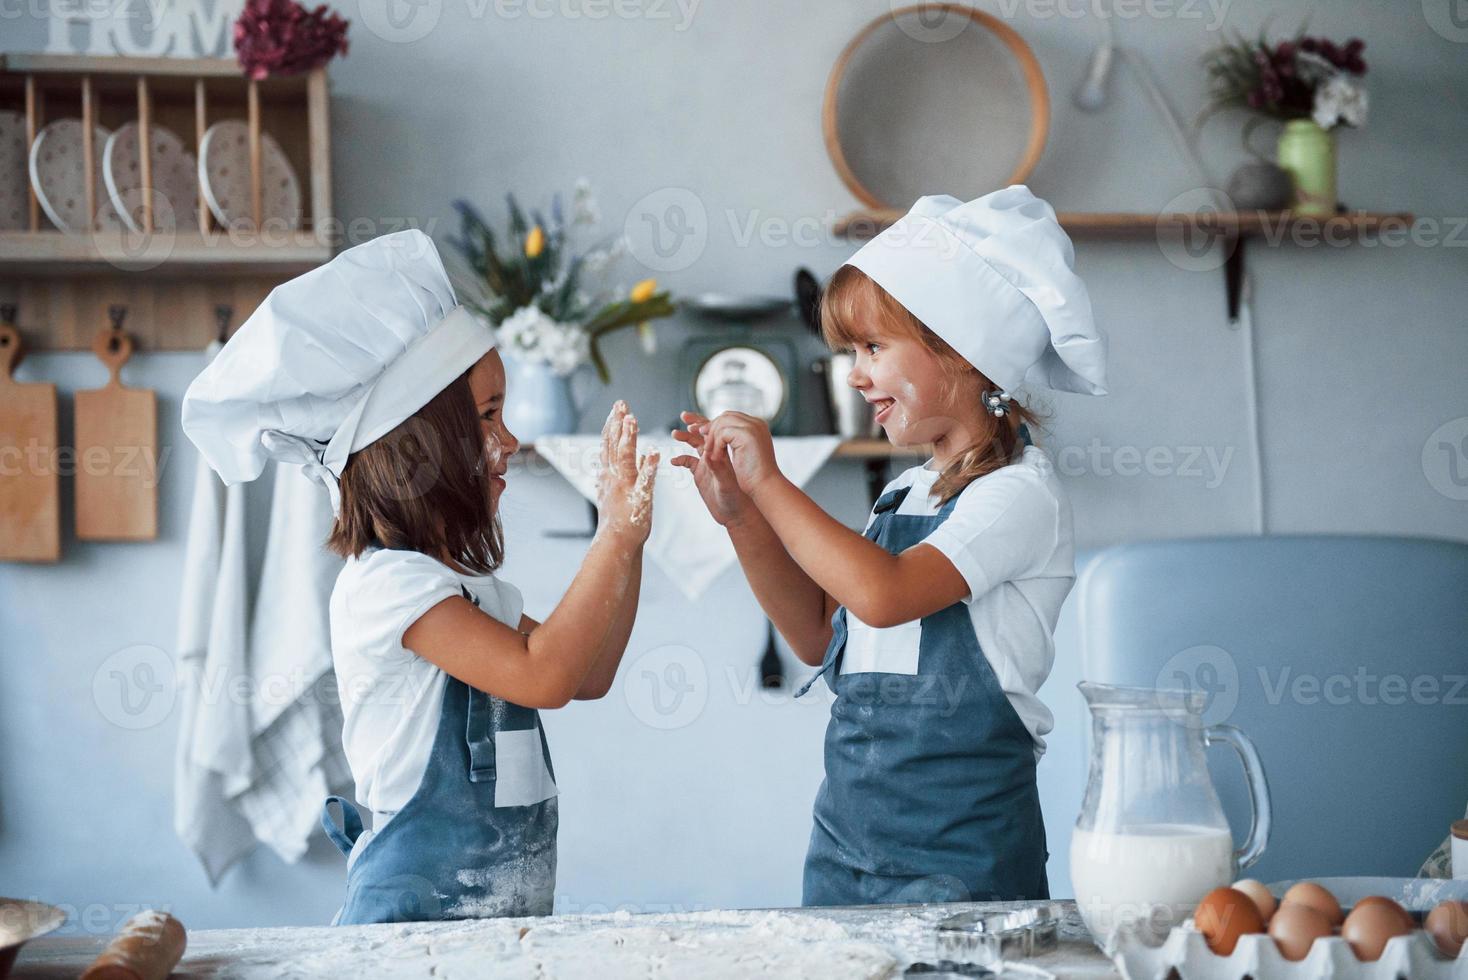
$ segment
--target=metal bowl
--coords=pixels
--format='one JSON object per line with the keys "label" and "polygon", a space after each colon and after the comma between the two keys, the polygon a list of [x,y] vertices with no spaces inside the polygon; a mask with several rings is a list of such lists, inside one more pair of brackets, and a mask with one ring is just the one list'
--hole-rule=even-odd
{"label": "metal bowl", "polygon": [[26,942],[46,934],[60,927],[66,919],[65,913],[59,908],[37,902],[6,898],[0,898],[0,980],[8,975],[22,945]]}
{"label": "metal bowl", "polygon": [[685,300],[685,305],[700,315],[720,320],[749,321],[767,318],[778,313],[792,311],[796,306],[790,297],[759,295],[738,295],[715,293],[702,293]]}

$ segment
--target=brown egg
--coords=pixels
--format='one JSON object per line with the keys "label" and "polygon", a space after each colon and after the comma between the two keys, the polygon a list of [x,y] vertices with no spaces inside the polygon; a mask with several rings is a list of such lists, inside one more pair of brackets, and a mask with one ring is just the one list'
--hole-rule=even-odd
{"label": "brown egg", "polygon": [[1318,909],[1310,905],[1285,902],[1280,905],[1271,919],[1268,932],[1284,958],[1291,961],[1305,960],[1315,939],[1329,936],[1334,932],[1329,919]]}
{"label": "brown egg", "polygon": [[1353,911],[1368,905],[1379,905],[1394,911],[1407,926],[1409,930],[1416,928],[1416,923],[1409,912],[1394,900],[1381,896],[1374,895],[1362,899],[1354,905]]}
{"label": "brown egg", "polygon": [[1277,908],[1277,900],[1265,885],[1254,879],[1244,879],[1232,884],[1233,888],[1249,896],[1258,908],[1262,919],[1267,924]]}
{"label": "brown egg", "polygon": [[1380,958],[1389,940],[1395,936],[1408,935],[1413,931],[1414,925],[1411,920],[1395,902],[1364,902],[1357,905],[1341,926],[1341,936],[1351,948],[1357,959],[1363,962],[1374,962]]}
{"label": "brown egg", "polygon": [[1344,916],[1338,901],[1328,890],[1313,882],[1299,882],[1290,888],[1282,898],[1280,904],[1296,903],[1311,906],[1324,915],[1334,928],[1342,924]]}
{"label": "brown egg", "polygon": [[1425,929],[1443,954],[1450,957],[1457,957],[1468,938],[1468,902],[1448,900],[1441,903],[1428,914],[1425,923]]}
{"label": "brown egg", "polygon": [[1248,894],[1231,888],[1221,887],[1209,892],[1200,902],[1194,913],[1195,925],[1204,936],[1210,949],[1219,955],[1228,956],[1233,952],[1241,935],[1265,932],[1263,920],[1258,908]]}

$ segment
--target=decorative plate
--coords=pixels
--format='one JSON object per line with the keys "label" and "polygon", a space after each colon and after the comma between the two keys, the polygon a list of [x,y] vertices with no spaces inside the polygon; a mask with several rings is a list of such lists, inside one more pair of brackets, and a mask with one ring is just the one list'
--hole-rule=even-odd
{"label": "decorative plate", "polygon": [[[173,231],[180,227],[193,228],[198,225],[198,171],[195,159],[181,139],[169,129],[156,125],[151,127],[154,230]],[[107,140],[103,155],[103,171],[109,198],[126,225],[134,232],[143,232],[143,202],[139,126],[136,122],[124,124]]]}
{"label": "decorative plate", "polygon": [[[52,222],[63,231],[83,234],[93,229],[86,212],[85,178],[82,122],[76,118],[55,120],[41,130],[31,148],[29,162],[30,179],[40,205]],[[98,158],[94,167],[96,218],[95,227],[104,230],[124,230],[126,226],[108,196],[103,178],[100,157],[110,133],[105,127],[93,126],[93,150]]]}
{"label": "decorative plate", "polygon": [[[253,229],[249,140],[249,126],[244,120],[233,119],[216,123],[207,130],[201,143],[197,174],[208,206],[221,225],[227,228]],[[262,174],[261,178],[262,218],[268,229],[295,230],[300,226],[302,215],[301,189],[297,175],[277,142],[267,133],[261,132]]]}

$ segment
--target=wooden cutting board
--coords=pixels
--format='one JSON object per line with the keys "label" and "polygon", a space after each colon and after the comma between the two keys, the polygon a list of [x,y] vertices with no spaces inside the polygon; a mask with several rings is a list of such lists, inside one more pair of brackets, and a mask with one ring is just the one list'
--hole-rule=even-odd
{"label": "wooden cutting board", "polygon": [[22,355],[20,334],[10,325],[0,323],[0,560],[56,562],[60,557],[59,489],[57,458],[57,414],[56,385],[49,383],[25,383],[14,381],[12,374]]}
{"label": "wooden cutting board", "polygon": [[157,425],[156,392],[122,385],[119,370],[133,353],[133,341],[119,328],[103,328],[94,338],[93,351],[110,370],[110,381],[102,388],[75,392],[76,534],[82,540],[150,540],[157,537]]}

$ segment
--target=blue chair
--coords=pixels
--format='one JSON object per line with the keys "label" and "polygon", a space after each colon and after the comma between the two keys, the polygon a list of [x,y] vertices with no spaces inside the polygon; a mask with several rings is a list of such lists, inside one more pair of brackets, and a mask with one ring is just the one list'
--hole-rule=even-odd
{"label": "blue chair", "polygon": [[[1273,800],[1274,829],[1265,855],[1246,875],[1268,881],[1330,875],[1413,876],[1468,804],[1468,542],[1390,537],[1309,535],[1158,541],[1117,546],[1100,553],[1081,573],[1076,586],[1084,677],[1102,683],[1164,687],[1198,686],[1212,693],[1205,721],[1237,725],[1254,739],[1263,760]],[[1214,780],[1238,841],[1248,829],[1248,794],[1234,753],[1221,746],[1208,751]]]}

